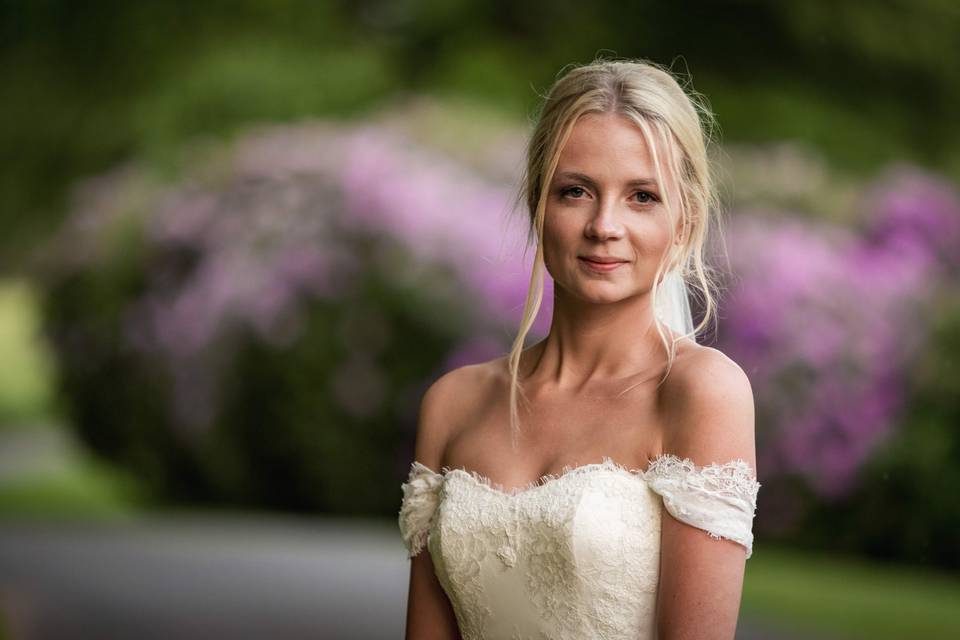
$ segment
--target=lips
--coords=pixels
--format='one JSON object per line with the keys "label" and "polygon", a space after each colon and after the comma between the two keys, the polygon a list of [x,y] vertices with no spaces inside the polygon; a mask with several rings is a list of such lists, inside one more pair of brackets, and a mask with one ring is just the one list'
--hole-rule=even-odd
{"label": "lips", "polygon": [[626,260],[614,257],[610,257],[590,255],[591,256],[579,256],[581,259],[596,263],[603,264],[619,263],[626,262]]}
{"label": "lips", "polygon": [[586,268],[595,273],[606,273],[614,270],[626,263],[626,261],[611,257],[589,256],[581,256],[578,259]]}

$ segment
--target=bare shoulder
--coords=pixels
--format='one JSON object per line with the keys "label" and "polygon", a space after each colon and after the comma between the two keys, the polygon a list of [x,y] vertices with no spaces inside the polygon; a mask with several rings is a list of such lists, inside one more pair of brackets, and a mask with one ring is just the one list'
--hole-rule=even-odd
{"label": "bare shoulder", "polygon": [[693,459],[698,464],[729,461],[738,458],[745,460],[755,467],[755,412],[753,390],[748,376],[736,362],[718,349],[697,344],[678,357],[664,385],[662,394],[664,407],[669,417],[669,428],[664,437],[664,450]]}
{"label": "bare shoulder", "polygon": [[739,364],[718,349],[703,345],[692,345],[678,357],[664,385],[670,392],[691,399],[709,400],[712,393],[723,397],[729,394],[749,394],[752,398],[752,389],[748,377]]}
{"label": "bare shoulder", "polygon": [[463,427],[476,409],[489,399],[501,377],[503,358],[486,362],[462,366],[444,373],[429,386],[423,395],[420,404],[415,451],[415,459],[433,470],[439,470],[446,445]]}

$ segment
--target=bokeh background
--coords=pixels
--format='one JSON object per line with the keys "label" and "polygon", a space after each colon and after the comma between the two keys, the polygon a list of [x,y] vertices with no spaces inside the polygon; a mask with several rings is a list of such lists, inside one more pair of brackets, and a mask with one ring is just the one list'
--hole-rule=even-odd
{"label": "bokeh background", "polygon": [[[718,328],[700,341],[725,351],[748,372],[756,394],[760,494],[741,614],[740,638],[960,638],[960,400],[960,78],[956,67],[960,6],[948,1],[830,2],[390,0],[330,1],[286,0],[94,2],[2,0],[0,7],[0,458],[0,637],[401,637],[407,574],[395,518],[412,450],[419,396],[449,368],[503,354],[516,330],[529,276],[517,182],[536,101],[564,66],[601,56],[646,58],[673,68],[709,99],[720,125],[716,163],[723,182],[725,282]],[[545,335],[550,306],[547,299],[530,339]]]}

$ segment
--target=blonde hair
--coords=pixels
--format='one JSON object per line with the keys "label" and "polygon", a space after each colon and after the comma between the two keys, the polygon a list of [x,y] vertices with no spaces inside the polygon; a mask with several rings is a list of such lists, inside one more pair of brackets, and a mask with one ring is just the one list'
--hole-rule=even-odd
{"label": "blonde hair", "polygon": [[701,321],[691,332],[669,339],[660,320],[654,313],[656,327],[667,353],[667,369],[658,386],[667,378],[676,356],[676,344],[681,338],[699,334],[716,315],[716,278],[704,259],[708,229],[714,221],[719,224],[719,200],[713,178],[708,153],[716,127],[713,115],[702,96],[691,90],[688,94],[667,68],[645,60],[615,60],[598,58],[590,64],[570,67],[568,72],[558,79],[541,102],[527,149],[526,165],[519,198],[525,201],[530,217],[528,245],[535,239],[537,248],[520,328],[509,354],[510,388],[510,426],[514,437],[519,427],[518,397],[524,396],[519,377],[519,367],[525,339],[540,308],[544,285],[543,228],[548,191],[562,151],[579,117],[589,113],[624,115],[635,123],[643,135],[656,167],[658,183],[664,185],[662,166],[666,168],[679,190],[679,205],[675,210],[664,188],[664,203],[669,211],[678,211],[682,224],[682,242],[674,244],[659,265],[652,290],[654,310],[663,275],[674,271],[701,300],[704,314]]}

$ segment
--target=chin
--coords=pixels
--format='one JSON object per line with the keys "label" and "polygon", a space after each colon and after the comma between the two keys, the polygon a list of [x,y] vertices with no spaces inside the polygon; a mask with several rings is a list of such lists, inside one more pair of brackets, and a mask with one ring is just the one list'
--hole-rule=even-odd
{"label": "chin", "polygon": [[619,302],[631,296],[630,291],[621,286],[612,285],[611,283],[597,283],[601,286],[592,286],[582,287],[577,289],[577,297],[583,301],[597,304],[612,303]]}

